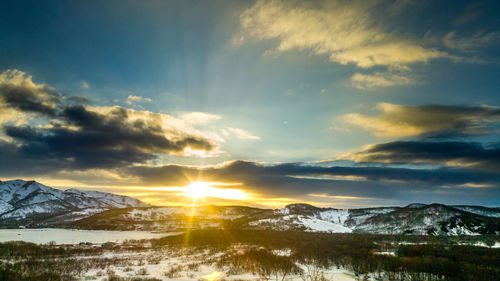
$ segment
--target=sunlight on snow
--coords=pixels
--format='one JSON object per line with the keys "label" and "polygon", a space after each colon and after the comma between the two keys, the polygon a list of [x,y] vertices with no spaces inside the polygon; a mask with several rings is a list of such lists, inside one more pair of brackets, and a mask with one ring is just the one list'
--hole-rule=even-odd
{"label": "sunlight on snow", "polygon": [[202,278],[207,280],[208,281],[213,281],[217,280],[217,278],[223,275],[223,273],[219,271],[215,271],[207,275],[202,276]]}

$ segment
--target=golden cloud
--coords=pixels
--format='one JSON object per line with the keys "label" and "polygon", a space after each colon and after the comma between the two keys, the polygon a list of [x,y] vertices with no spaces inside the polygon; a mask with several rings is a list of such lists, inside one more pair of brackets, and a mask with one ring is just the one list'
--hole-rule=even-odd
{"label": "golden cloud", "polygon": [[491,130],[490,126],[500,122],[500,109],[488,106],[440,106],[436,105],[420,106],[408,106],[385,103],[381,103],[377,105],[377,110],[382,113],[377,116],[368,116],[356,113],[347,114],[343,116],[344,120],[349,123],[360,127],[380,137],[401,137],[416,136],[430,134],[465,134],[472,135],[489,133]]}
{"label": "golden cloud", "polygon": [[260,1],[242,13],[240,18],[243,31],[259,39],[275,39],[279,41],[277,51],[300,50],[309,50],[316,54],[328,55],[331,61],[343,64],[353,63],[359,67],[367,68],[379,65],[383,66],[400,67],[415,63],[424,63],[431,59],[450,56],[446,52],[424,46],[411,39],[392,33],[374,17],[373,9],[379,8],[380,1],[322,1],[318,3],[291,1]]}

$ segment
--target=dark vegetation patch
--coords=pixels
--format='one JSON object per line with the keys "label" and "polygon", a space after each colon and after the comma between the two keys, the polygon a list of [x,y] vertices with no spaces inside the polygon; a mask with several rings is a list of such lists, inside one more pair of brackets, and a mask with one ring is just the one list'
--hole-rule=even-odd
{"label": "dark vegetation patch", "polygon": [[[258,251],[253,253],[235,254],[226,258],[226,264],[239,265],[245,269],[258,267],[271,268],[277,264],[281,264],[286,272],[295,270],[288,262],[305,264],[312,263],[324,268],[334,265],[352,270],[356,275],[378,272],[386,272],[412,274],[428,273],[432,276],[444,276],[449,280],[496,280],[500,273],[500,249],[462,245],[456,245],[459,238],[424,236],[401,236],[358,234],[343,234],[311,233],[296,231],[288,231],[284,232],[260,230],[253,231],[232,229],[232,230],[209,229],[205,230],[194,230],[181,235],[165,237],[153,241],[153,247],[170,246],[212,248],[220,250],[229,249],[230,246],[240,244],[263,247]],[[275,249],[291,249],[291,255],[283,258],[288,261],[266,258],[266,252]],[[389,250],[394,251],[397,256],[380,255],[376,252]],[[495,241],[498,237],[485,236],[481,238],[486,241]],[[402,240],[409,241],[416,244],[408,244],[393,243]],[[253,259],[257,255],[264,258]],[[269,264],[259,264],[267,260]],[[410,278],[403,274],[401,278]],[[435,280],[433,279],[415,279],[419,280]]]}

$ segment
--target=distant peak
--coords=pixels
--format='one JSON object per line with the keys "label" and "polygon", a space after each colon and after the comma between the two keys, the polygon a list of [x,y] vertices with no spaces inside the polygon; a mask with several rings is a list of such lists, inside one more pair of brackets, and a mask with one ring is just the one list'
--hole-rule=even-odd
{"label": "distant peak", "polygon": [[289,204],[284,207],[286,208],[318,208],[314,206],[306,203],[291,203],[293,204]]}
{"label": "distant peak", "polygon": [[76,193],[84,193],[80,190],[75,188],[68,188],[70,189],[66,189],[65,192]]}
{"label": "distant peak", "polygon": [[296,203],[292,204],[286,205],[284,209],[285,209],[292,213],[302,213],[306,212],[306,213],[310,212],[314,212],[320,209],[320,208],[313,206],[309,204],[301,203]]}
{"label": "distant peak", "polygon": [[0,183],[7,184],[25,185],[28,186],[34,183],[39,183],[34,180],[29,180],[17,179],[13,179],[15,180],[0,181]]}
{"label": "distant peak", "polygon": [[427,206],[426,204],[420,203],[412,203],[404,207],[407,208],[421,208]]}
{"label": "distant peak", "polygon": [[[3,182],[8,183],[19,183],[30,182],[22,179],[15,179],[13,180],[8,180]],[[33,181],[32,179],[31,181]]]}
{"label": "distant peak", "polygon": [[437,207],[450,207],[446,205],[441,203],[433,203],[428,206]]}

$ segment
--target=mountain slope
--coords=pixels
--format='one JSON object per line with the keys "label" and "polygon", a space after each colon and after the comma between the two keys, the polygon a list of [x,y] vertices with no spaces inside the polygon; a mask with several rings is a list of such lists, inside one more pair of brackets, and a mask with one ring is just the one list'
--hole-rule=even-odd
{"label": "mountain slope", "polygon": [[448,206],[440,204],[431,204],[416,208],[406,208],[408,207],[398,208],[391,212],[381,215],[377,215],[370,217],[356,226],[356,230],[360,232],[364,232],[386,234],[397,234],[401,233],[416,234],[440,234],[457,235],[494,234],[496,229],[499,230],[499,220],[496,218],[479,215],[461,210],[452,206]]}
{"label": "mountain slope", "polygon": [[123,229],[132,230],[179,231],[187,228],[226,227],[236,227],[246,229],[291,230],[318,232],[347,233],[402,234],[435,235],[459,235],[500,234],[500,219],[495,216],[494,209],[483,207],[485,211],[493,216],[486,216],[464,211],[455,207],[437,204],[401,207],[390,207],[359,209],[344,209],[320,208],[303,204],[293,204],[281,209],[275,210],[231,206],[169,207],[131,208],[106,211],[75,222],[71,227],[97,229]]}
{"label": "mountain slope", "polygon": [[146,207],[150,205],[130,197],[95,191],[82,191],[75,189],[69,189],[65,191],[49,187],[34,181],[14,180],[9,181],[0,181],[0,226],[19,225],[45,222],[46,220],[53,221],[65,221],[78,219],[110,209],[132,207]]}

